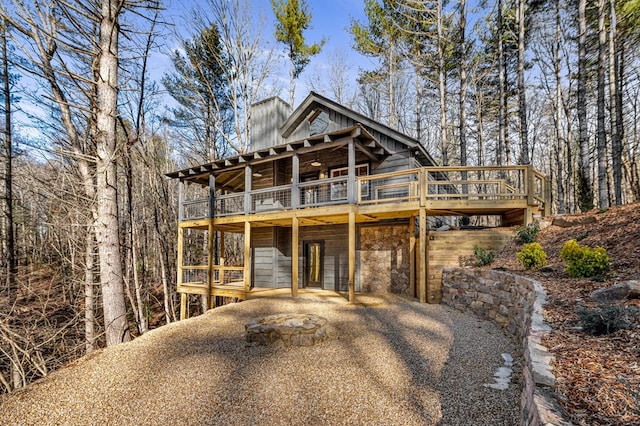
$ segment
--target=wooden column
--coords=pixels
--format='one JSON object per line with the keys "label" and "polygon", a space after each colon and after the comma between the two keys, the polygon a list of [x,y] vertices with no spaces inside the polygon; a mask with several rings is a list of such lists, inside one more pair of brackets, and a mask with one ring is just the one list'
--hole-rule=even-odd
{"label": "wooden column", "polygon": [[297,209],[299,205],[300,201],[299,178],[299,158],[298,154],[294,152],[292,159],[292,182],[291,205],[292,209]]}
{"label": "wooden column", "polygon": [[251,224],[249,221],[245,221],[244,242],[244,274],[243,278],[244,284],[244,288],[245,292],[248,292],[250,288],[251,272],[251,247],[250,243],[251,239]]}
{"label": "wooden column", "polygon": [[355,214],[354,210],[350,210],[349,213],[348,240],[348,276],[349,298],[349,303],[355,303],[355,278],[356,256],[356,229]]}
{"label": "wooden column", "polygon": [[357,203],[356,195],[357,197],[356,188],[355,161],[355,144],[353,138],[349,140],[348,147],[348,169],[347,192],[347,199],[348,203],[353,204]]}
{"label": "wooden column", "polygon": [[411,216],[409,224],[409,273],[410,295],[415,298],[416,294],[416,283],[415,264],[416,266],[415,251],[416,242],[415,233],[415,217]]}
{"label": "wooden column", "polygon": [[[218,233],[220,234],[219,239],[219,265],[223,267],[225,264],[226,255],[225,252],[225,234],[222,230]],[[221,269],[219,273],[219,280],[222,285],[224,285],[224,277],[225,273],[224,269]]]}
{"label": "wooden column", "polygon": [[299,221],[297,216],[293,216],[292,221],[292,245],[291,251],[292,273],[292,288],[291,286],[292,297],[297,297],[297,293],[299,285]]}
{"label": "wooden column", "polygon": [[[183,228],[178,227],[177,255],[177,275],[176,279],[177,287],[178,291],[180,291],[183,278]],[[180,318],[181,320],[186,318],[186,314],[187,296],[185,293],[181,293],[181,299]]]}
{"label": "wooden column", "polygon": [[252,184],[252,167],[248,163],[245,167],[245,172],[244,205],[244,214],[248,214],[252,211],[251,202],[251,193],[250,195]]}
{"label": "wooden column", "polygon": [[213,299],[212,290],[214,278],[214,269],[215,261],[214,252],[215,248],[214,245],[215,241],[214,238],[215,230],[210,220],[208,227],[208,258],[207,281],[207,309],[213,309]]}
{"label": "wooden column", "polygon": [[426,208],[420,208],[419,223],[419,262],[418,285],[418,297],[421,303],[426,303],[427,299],[427,268],[428,268],[426,255],[427,251],[426,230],[427,225],[426,220]]}
{"label": "wooden column", "polygon": [[184,220],[184,182],[181,180],[179,180],[178,189],[178,221],[180,221]]}
{"label": "wooden column", "polygon": [[214,218],[215,212],[215,176],[212,174],[210,174],[209,177],[209,218]]}

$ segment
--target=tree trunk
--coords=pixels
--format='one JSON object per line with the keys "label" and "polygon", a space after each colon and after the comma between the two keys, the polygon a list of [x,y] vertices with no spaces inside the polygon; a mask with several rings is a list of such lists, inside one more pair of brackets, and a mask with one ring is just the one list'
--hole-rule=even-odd
{"label": "tree trunk", "polygon": [[522,164],[530,164],[529,153],[528,134],[526,110],[526,91],[524,78],[525,56],[525,16],[526,0],[518,0],[518,54],[517,77],[519,111],[520,133],[520,143]]}
{"label": "tree trunk", "polygon": [[615,205],[622,205],[622,139],[619,133],[620,127],[618,123],[619,116],[618,111],[621,107],[618,101],[617,65],[617,39],[615,1],[610,0],[610,18],[609,41],[609,83],[611,140],[612,156],[614,199]]}
{"label": "tree trunk", "polygon": [[506,146],[506,97],[505,82],[506,78],[505,73],[505,64],[503,40],[503,18],[502,14],[503,8],[502,0],[498,0],[497,10],[498,30],[498,67],[499,101],[498,110],[498,145],[496,155],[496,162],[498,166],[503,165],[503,158],[502,156]]}
{"label": "tree trunk", "polygon": [[96,238],[99,252],[100,277],[102,290],[106,343],[110,346],[130,340],[124,291],[123,273],[120,253],[117,202],[116,148],[117,136],[116,131],[118,68],[118,44],[119,30],[118,17],[121,11],[122,3],[110,0],[102,0],[99,45],[99,78],[97,83],[98,108],[97,113],[96,168],[97,186],[96,190],[97,200]]}
{"label": "tree trunk", "polygon": [[605,25],[606,0],[599,0],[598,5],[598,28],[599,32],[597,86],[597,128],[598,180],[598,195],[599,205],[600,209],[609,207],[609,201],[607,179],[607,148],[605,118],[605,82],[606,52],[607,37]]}
{"label": "tree trunk", "polygon": [[446,126],[447,105],[446,94],[446,72],[444,39],[442,0],[437,0],[437,31],[438,53],[438,84],[439,92],[440,114],[441,147],[442,155],[442,166],[448,166],[448,146]]}
{"label": "tree trunk", "polygon": [[557,212],[561,214],[565,213],[565,191],[563,176],[562,147],[561,140],[562,140],[561,115],[562,96],[561,87],[560,60],[560,7],[559,0],[555,1],[555,40],[553,50],[553,62],[555,81],[555,108],[554,113],[555,135],[556,139],[555,144],[556,171],[557,193]]}
{"label": "tree trunk", "polygon": [[579,130],[579,152],[578,175],[578,203],[581,210],[585,212],[593,208],[593,196],[590,169],[589,140],[587,129],[587,111],[586,98],[587,84],[586,65],[587,59],[586,54],[587,32],[586,7],[586,0],[579,0],[579,30],[578,53],[578,76],[577,99],[577,110]]}
{"label": "tree trunk", "polygon": [[85,263],[84,267],[85,275],[84,280],[85,310],[85,353],[91,353],[95,348],[95,303],[94,288],[95,282],[93,270],[94,270],[94,247],[95,249],[93,234],[93,219],[92,217],[87,221],[89,222],[86,230],[85,243]]}
{"label": "tree trunk", "polygon": [[12,183],[13,175],[13,151],[11,113],[11,89],[8,59],[7,41],[8,23],[6,19],[0,24],[2,50],[3,68],[3,83],[5,119],[4,143],[5,173],[4,177],[5,193],[6,240],[7,268],[7,279],[6,284],[10,307],[15,299],[17,290],[15,283],[17,268],[15,244],[13,202],[13,187]]}

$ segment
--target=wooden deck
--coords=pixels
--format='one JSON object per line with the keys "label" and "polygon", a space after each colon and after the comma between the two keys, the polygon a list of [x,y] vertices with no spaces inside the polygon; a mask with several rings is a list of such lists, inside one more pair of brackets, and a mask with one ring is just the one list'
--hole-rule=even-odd
{"label": "wooden deck", "polygon": [[[412,230],[418,228],[419,235],[411,245],[412,271],[411,284],[417,298],[423,302],[438,303],[440,299],[440,276],[443,265],[436,249],[439,243],[427,235],[427,216],[462,216],[485,215],[499,216],[505,226],[531,223],[536,217],[549,215],[550,205],[550,185],[547,178],[529,166],[507,166],[503,167],[430,167],[357,177],[353,188],[344,192],[342,179],[325,179],[302,184],[287,185],[243,193],[217,195],[210,190],[211,198],[182,201],[178,236],[178,290],[182,295],[182,306],[186,306],[186,294],[239,297],[243,299],[287,293],[295,297],[305,291],[298,284],[299,268],[298,262],[292,262],[292,283],[289,289],[272,290],[251,288],[251,266],[248,262],[241,266],[213,265],[213,231],[244,233],[244,259],[251,257],[251,230],[260,227],[292,227],[291,259],[300,259],[298,235],[299,227],[348,224],[349,284],[348,301],[355,302],[356,238],[356,225],[395,219],[408,219]],[[192,228],[209,230],[209,266],[185,266],[182,259],[184,230]],[[223,278],[228,271],[243,275],[232,283]],[[184,273],[200,273],[201,278],[192,283]],[[474,244],[469,240],[464,245],[466,252]]]}

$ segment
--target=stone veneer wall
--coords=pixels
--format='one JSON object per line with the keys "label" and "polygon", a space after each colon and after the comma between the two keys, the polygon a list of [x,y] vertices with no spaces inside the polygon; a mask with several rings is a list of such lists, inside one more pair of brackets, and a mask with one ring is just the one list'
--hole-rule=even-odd
{"label": "stone veneer wall", "polygon": [[470,311],[481,317],[492,320],[501,326],[523,346],[524,364],[523,368],[524,384],[521,400],[521,425],[568,425],[554,396],[553,388],[555,380],[550,363],[553,357],[541,343],[541,339],[550,329],[542,317],[542,307],[546,302],[546,293],[540,283],[534,280],[500,271],[453,268],[445,268],[443,272],[443,303],[462,311]]}
{"label": "stone veneer wall", "polygon": [[360,287],[363,292],[391,293],[410,296],[409,279],[410,272],[409,253],[409,243],[410,235],[408,225],[385,225],[381,226],[361,226],[360,231]]}

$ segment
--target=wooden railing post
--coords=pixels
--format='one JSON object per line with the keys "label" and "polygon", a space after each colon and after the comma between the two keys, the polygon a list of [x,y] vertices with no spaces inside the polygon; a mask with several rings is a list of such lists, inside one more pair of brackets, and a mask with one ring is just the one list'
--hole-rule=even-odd
{"label": "wooden railing post", "polygon": [[244,211],[245,215],[249,214],[252,211],[251,206],[251,201],[252,171],[252,167],[248,163],[245,167],[245,177],[244,200]]}
{"label": "wooden railing post", "polygon": [[215,264],[214,251],[214,236],[215,230],[213,225],[211,220],[208,226],[208,253],[207,284],[207,309],[213,309],[213,299],[212,290],[214,278],[214,268]]}
{"label": "wooden railing post", "polygon": [[179,179],[178,190],[178,220],[183,222],[184,218],[184,197],[185,199],[184,190],[184,181],[180,180]]}
{"label": "wooden railing post", "polygon": [[209,213],[208,217],[210,218],[214,218],[215,212],[215,177],[212,173],[209,176]]}
{"label": "wooden railing post", "polygon": [[291,202],[291,208],[295,210],[299,207],[300,199],[299,176],[299,157],[297,153],[294,153],[292,157],[292,179]]}
{"label": "wooden railing post", "polygon": [[420,200],[419,204],[421,208],[426,206],[426,202],[428,191],[428,172],[426,166],[420,169],[419,176],[419,180]]}
{"label": "wooden railing post", "polygon": [[355,187],[356,183],[355,168],[355,144],[353,138],[349,140],[348,147],[348,169],[347,192],[347,200],[349,204],[356,204],[356,196]]}
{"label": "wooden railing post", "polygon": [[525,178],[527,188],[526,189],[528,204],[530,206],[534,204],[535,186],[535,177],[533,167],[532,165],[528,165],[525,170],[526,176],[526,180]]}

